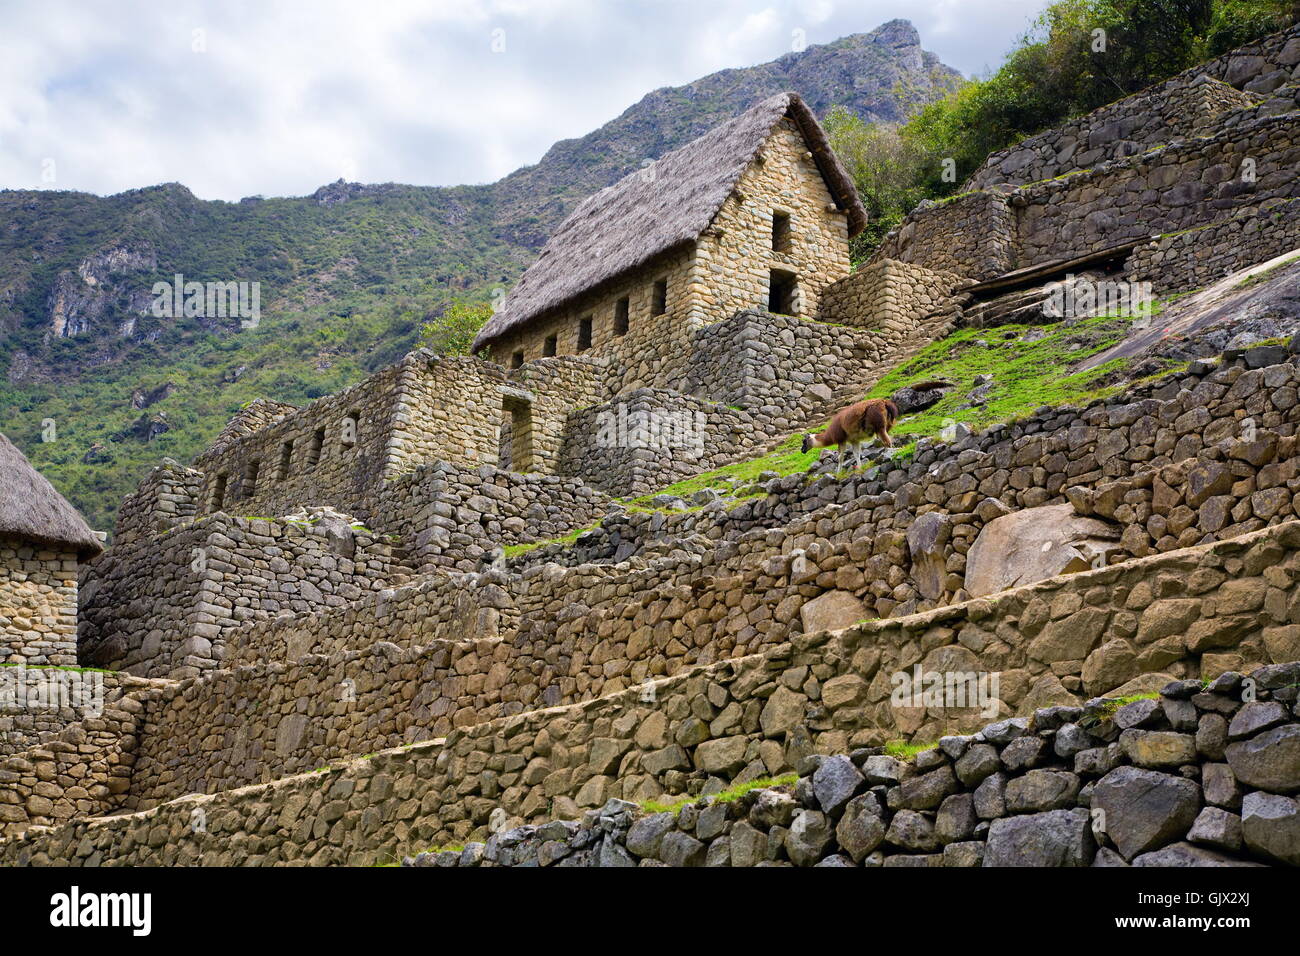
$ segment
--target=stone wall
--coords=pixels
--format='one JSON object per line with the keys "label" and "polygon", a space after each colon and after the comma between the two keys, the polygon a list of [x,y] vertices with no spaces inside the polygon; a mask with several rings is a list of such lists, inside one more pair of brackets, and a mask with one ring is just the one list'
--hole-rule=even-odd
{"label": "stone wall", "polygon": [[[1015,198],[1025,203],[1019,210],[1018,266],[1026,266],[1079,256],[1151,235],[1179,231],[1229,216],[1235,209],[1258,208],[1268,201],[1300,197],[1300,183],[1294,173],[1300,158],[1300,116],[1294,113],[1262,118],[1207,138],[1171,145],[1151,152],[1020,190]],[[1242,161],[1248,159],[1254,164],[1249,177]]]}
{"label": "stone wall", "polygon": [[118,706],[122,696],[155,685],[150,681],[122,673],[64,666],[37,666],[14,665],[0,667],[0,754],[14,754],[43,743],[78,722],[100,717],[104,709]]}
{"label": "stone wall", "polygon": [[1287,84],[1300,80],[1300,27],[1293,27],[1194,67],[1170,79],[990,155],[963,187],[963,191],[982,189],[1001,183],[1024,185],[1071,173],[1167,143],[1207,134],[1230,117],[1231,112],[1246,110]]}
{"label": "stone wall", "polygon": [[[70,706],[55,708],[26,699],[14,714],[0,710],[0,727],[11,726],[0,738],[6,745],[0,760],[0,833],[16,834],[32,826],[50,826],[76,819],[99,816],[117,809],[129,790],[146,698],[166,685],[166,681],[149,681],[122,675],[66,672],[66,676],[75,686]],[[46,694],[53,675],[27,675],[46,683]],[[90,697],[76,696],[88,690]]]}
{"label": "stone wall", "polygon": [[374,524],[402,542],[410,565],[415,569],[477,571],[482,556],[496,547],[554,538],[598,521],[609,509],[609,498],[575,478],[504,471],[487,464],[471,471],[444,462],[422,466],[383,485],[375,507]]}
{"label": "stone wall", "polygon": [[342,606],[386,584],[394,569],[392,547],[349,519],[315,515],[301,521],[235,517],[219,514],[206,516],[157,538],[110,550],[95,561],[82,592],[79,644],[82,663],[153,677],[184,677],[222,666],[229,634],[246,623],[285,614]]}
{"label": "stone wall", "polygon": [[930,270],[957,274],[973,280],[990,279],[1011,271],[1018,266],[1018,228],[1016,214],[1002,192],[978,191],[959,195],[937,202],[925,201],[909,214],[900,226],[885,236],[869,264],[892,259],[923,266]]}
{"label": "stone wall", "polygon": [[[1157,234],[1166,236],[1233,220],[1226,233],[1201,236],[1213,246],[1198,256],[1182,256],[1171,273],[1161,278],[1161,291],[1183,291],[1219,277],[1222,264],[1231,260],[1232,232],[1248,240],[1238,257],[1278,243],[1245,228],[1255,218],[1272,214],[1274,204],[1300,196],[1293,170],[1300,159],[1300,126],[1296,109],[1300,92],[1285,66],[1287,86],[1264,81],[1261,94],[1235,109],[1230,107],[1244,96],[1211,78],[1186,86],[1173,85],[1176,97],[1211,98],[1214,102],[1193,121],[1187,136],[1166,141],[1153,114],[1140,111],[1143,96],[1158,101],[1163,94],[1153,89],[1012,148],[972,182],[979,188],[936,203],[922,203],[881,244],[874,262],[891,257],[983,281],[1018,269],[1082,257]],[[1174,257],[1147,252],[1135,264],[1145,272],[1160,272],[1159,264]],[[1299,49],[1300,37],[1274,42],[1276,56],[1290,58]],[[1238,82],[1245,75],[1226,58],[1223,67]],[[1150,129],[1138,130],[1138,113],[1152,120]],[[1263,69],[1274,61],[1264,57],[1253,68]],[[993,183],[1008,178],[1022,185]],[[1092,145],[1083,150],[1085,132]]]}
{"label": "stone wall", "polygon": [[992,723],[973,735],[944,737],[937,746],[904,761],[867,747],[846,755],[811,755],[800,762],[798,782],[700,797],[657,812],[616,799],[575,819],[512,828],[460,847],[404,857],[403,866],[710,867],[789,866],[809,867],[1202,866],[1300,865],[1294,834],[1300,814],[1293,792],[1300,784],[1294,759],[1300,728],[1290,710],[1296,688],[1281,686],[1297,672],[1295,667],[1266,669],[1248,679],[1268,686],[1244,704],[1242,675],[1226,675],[1206,689],[1197,682],[1171,682],[1159,696],[1118,707],[1113,701],[1041,709],[1031,719]]}
{"label": "stone wall", "polygon": [[307,507],[330,507],[368,520],[372,512],[377,487],[424,461],[443,460],[469,467],[497,461],[505,372],[499,367],[470,358],[444,358],[422,349],[359,383],[276,420],[250,433],[215,445],[197,458],[194,465],[204,474],[199,496],[198,514],[220,511],[279,516]]}
{"label": "stone wall", "polygon": [[173,460],[165,459],[162,465],[154,468],[139,485],[137,490],[124,498],[117,512],[113,537],[113,546],[127,545],[139,539],[161,534],[194,517],[200,497],[203,474],[197,470],[186,468]]}
{"label": "stone wall", "polygon": [[[1086,807],[1104,810],[1097,836],[1108,847],[1100,862],[1160,863],[1198,852],[1179,843],[1183,839],[1296,863],[1290,832],[1295,815],[1297,725],[1287,708],[1295,700],[1296,664],[1263,668],[1251,674],[1251,702],[1242,706],[1242,675],[1223,674],[1207,689],[1198,681],[1170,683],[1160,701],[1138,701],[1122,712],[1098,706],[1044,708],[1026,719],[1000,721],[969,737],[947,737],[908,768],[876,751],[836,746],[853,735],[834,726],[833,707],[812,703],[796,690],[842,702],[851,687],[832,687],[822,662],[796,663],[790,655],[814,651],[814,642],[798,640],[785,658],[728,662],[655,684],[654,694],[628,691],[581,706],[522,714],[452,732],[447,738],[354,759],[339,767],[214,796],[181,798],[146,811],[26,833],[0,842],[0,861],[7,865],[182,865],[369,864],[447,844],[488,837],[488,816],[501,807],[509,825],[575,818],[613,798],[640,802],[670,793],[715,794],[732,783],[797,770],[814,773],[799,799],[814,798],[831,819],[806,816],[794,827],[797,804],[780,801],[758,836],[732,830],[758,853],[728,848],[734,863],[787,859],[807,865],[818,861],[834,837],[855,862],[879,849],[917,858],[892,865],[1086,864],[1095,861]],[[852,766],[814,758],[848,750]],[[681,863],[699,861],[692,845],[674,839],[690,852]],[[1174,845],[1153,860],[1138,857]],[[1240,832],[1231,818],[1240,806]]]}
{"label": "stone wall", "polygon": [[1121,159],[1163,145],[1211,133],[1224,114],[1254,106],[1259,96],[1243,93],[1202,73],[1193,78],[1179,76],[1115,102],[990,155],[964,186],[962,191],[986,189],[998,184],[1028,185],[1093,167],[1107,161]]}
{"label": "stone wall", "polygon": [[880,259],[864,265],[853,274],[823,289],[817,317],[820,321],[881,331],[888,336],[905,335],[922,319],[942,310],[954,310],[953,294],[966,282],[961,276],[951,273],[937,272],[915,264],[886,259]]}
{"label": "stone wall", "polygon": [[509,636],[518,627],[518,613],[508,579],[498,571],[481,574],[438,573],[416,583],[370,593],[349,605],[250,623],[230,635],[226,665],[236,667],[260,663],[292,662],[310,654],[328,656],[366,648],[380,641],[403,648],[446,642],[475,642]]}
{"label": "stone wall", "polygon": [[556,470],[609,494],[634,495],[650,493],[679,480],[732,462],[772,433],[757,429],[750,415],[741,410],[669,390],[641,388],[569,415],[564,441],[556,460]]}
{"label": "stone wall", "polygon": [[1126,262],[1125,271],[1131,281],[1150,281],[1156,295],[1203,287],[1240,270],[1300,248],[1300,198],[1277,201],[1239,212],[1232,217],[1209,225],[1165,236],[1134,250]]}
{"label": "stone wall", "polygon": [[837,390],[862,380],[871,366],[881,361],[914,326],[887,331],[851,329],[816,321],[747,310],[696,332],[689,364],[676,388],[688,394],[744,409],[753,419],[762,441],[769,441],[797,427],[811,410],[825,407]]}
{"label": "stone wall", "polygon": [[76,664],[76,646],[78,586],[78,554],[11,537],[0,536],[0,664]]}
{"label": "stone wall", "polygon": [[[220,792],[309,770],[343,757],[444,736],[501,716],[587,702],[631,689],[655,697],[654,681],[731,659],[741,688],[760,687],[775,670],[785,674],[768,693],[734,690],[733,718],[768,705],[806,721],[822,746],[839,750],[897,739],[930,740],[1000,715],[1027,714],[1044,705],[1077,705],[1092,695],[1145,692],[1173,679],[1213,679],[1225,671],[1294,659],[1300,642],[1300,521],[1231,540],[1049,581],[910,617],[864,622],[832,634],[818,629],[798,578],[786,584],[702,575],[666,562],[629,577],[608,568],[586,567],[564,574],[537,568],[516,585],[519,632],[398,647],[426,633],[414,605],[447,600],[446,589],[408,589],[383,602],[330,613],[311,638],[272,651],[281,662],[238,667],[164,687],[150,699],[123,808],[143,808],[193,792]],[[706,753],[725,745],[736,759],[762,745],[764,736],[718,714],[690,729],[690,739]],[[979,698],[934,702],[920,695],[934,673],[993,676]],[[259,648],[274,632],[262,625],[241,634],[249,648]],[[896,701],[900,674],[917,695],[915,704]],[[509,604],[509,584],[486,595],[488,604]],[[790,621],[801,612],[808,635],[791,638]],[[655,777],[657,786],[678,793],[677,777]],[[767,771],[793,769],[794,761]]]}
{"label": "stone wall", "polygon": [[[766,601],[753,596],[793,579],[804,588],[804,601],[827,589],[848,590],[862,604],[864,617],[907,614],[964,598],[969,553],[987,524],[1013,511],[1060,504],[1105,520],[1111,562],[1239,535],[1296,518],[1300,455],[1295,446],[1299,373],[1291,361],[1255,369],[1243,358],[1219,367],[1207,362],[1081,408],[1053,408],[950,444],[922,440],[911,460],[890,461],[846,479],[790,475],[767,482],[767,495],[738,502],[714,501],[697,510],[664,515],[616,514],[567,547],[547,546],[511,561],[516,570],[549,562],[567,565],[654,557],[662,547],[695,552],[699,574],[721,581],[738,574],[751,601],[772,608],[790,596],[780,591]],[[1258,364],[1287,358],[1285,349],[1263,348],[1248,354]],[[798,611],[798,600],[780,623],[763,616],[762,628],[786,627]]]}
{"label": "stone wall", "polygon": [[605,362],[594,357],[578,356],[562,356],[534,360],[509,374],[509,385],[519,393],[507,398],[502,423],[501,449],[498,464],[504,469],[522,472],[563,473],[558,463],[568,426],[568,416],[576,409],[584,409],[604,399],[610,391]]}

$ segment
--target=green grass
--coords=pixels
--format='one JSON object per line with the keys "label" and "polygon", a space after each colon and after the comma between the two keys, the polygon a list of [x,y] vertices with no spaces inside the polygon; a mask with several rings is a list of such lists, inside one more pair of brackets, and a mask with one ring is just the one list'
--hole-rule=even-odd
{"label": "green grass", "polygon": [[1127,705],[1142,700],[1159,698],[1159,694],[1155,692],[1143,692],[1107,700],[1098,711],[1088,715],[1080,722],[1080,726],[1087,727],[1094,726],[1101,722],[1112,718],[1117,711]]}
{"label": "green grass", "polygon": [[28,670],[52,670],[81,673],[118,674],[122,672],[99,668],[64,665],[25,664],[17,662],[0,662],[0,667],[24,667]]}
{"label": "green grass", "polygon": [[[1119,359],[1085,372],[1062,374],[1065,369],[1120,342],[1132,320],[1103,316],[1064,321],[1053,325],[1013,325],[984,329],[963,329],[923,349],[917,356],[885,375],[867,395],[871,398],[884,398],[914,381],[940,377],[958,385],[933,407],[901,419],[893,434],[905,440],[939,435],[948,421],[963,423],[977,430],[1028,416],[1040,407],[1083,404],[1117,390],[1119,386],[1104,386],[1100,382],[1125,363]],[[983,406],[959,410],[980,374],[992,374],[993,384]],[[1045,337],[1035,342],[1020,342],[1020,338],[1032,329],[1045,331]],[[1088,343],[1071,350],[1071,340],[1087,334]]]}
{"label": "green grass", "polygon": [[504,546],[503,550],[506,558],[508,558],[524,554],[541,547],[554,544],[562,544],[571,545],[575,543],[578,537],[594,529],[597,525],[592,525],[575,530],[563,536],[531,542]]}
{"label": "green grass", "polygon": [[1238,282],[1234,288],[1240,289],[1249,288],[1267,281],[1278,271],[1300,262],[1300,253],[1286,259],[1267,269],[1249,276]]}
{"label": "green grass", "polygon": [[914,759],[920,753],[933,749],[937,746],[937,742],[910,743],[902,740],[894,740],[886,743],[884,748],[886,755],[905,761]]}
{"label": "green grass", "polygon": [[[1028,416],[1044,405],[1083,404],[1118,390],[1120,385],[1106,386],[1101,382],[1124,364],[1120,358],[1084,373],[1062,374],[1063,370],[1120,342],[1131,323],[1130,319],[1100,316],[1049,324],[1001,326],[988,329],[963,329],[926,347],[909,361],[889,372],[865,397],[886,398],[903,386],[925,379],[942,378],[958,385],[941,402],[922,412],[902,418],[894,432],[898,445],[896,458],[906,458],[914,452],[913,442],[919,438],[939,436],[948,421],[964,423],[977,430]],[[706,487],[724,491],[753,484],[761,472],[770,471],[782,475],[808,471],[820,458],[820,450],[801,453],[802,436],[796,433],[767,455],[729,465],[671,484],[656,493],[633,499],[633,504],[646,504],[658,493],[685,497]],[[993,374],[993,384],[983,406],[959,410],[979,374]],[[1047,332],[1042,340],[1026,343],[1018,339],[1032,328]],[[1071,339],[1087,334],[1089,343],[1070,351]],[[1164,303],[1155,303],[1153,315],[1161,313]]]}
{"label": "green grass", "polygon": [[[798,774],[790,773],[775,778],[765,777],[734,785],[707,798],[712,803],[728,803],[733,802],[753,790],[794,785],[798,780]],[[671,812],[675,814],[685,807],[696,802],[700,797],[686,796],[668,803],[652,800],[643,801],[641,807],[649,813]]]}

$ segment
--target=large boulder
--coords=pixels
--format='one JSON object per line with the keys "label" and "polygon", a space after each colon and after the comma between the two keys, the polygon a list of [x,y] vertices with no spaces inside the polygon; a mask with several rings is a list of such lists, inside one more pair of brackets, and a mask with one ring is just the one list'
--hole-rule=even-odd
{"label": "large boulder", "polygon": [[1088,570],[1118,548],[1119,531],[1113,525],[1098,519],[1078,515],[1070,503],[1026,509],[996,518],[984,526],[968,553],[965,586],[971,596],[981,596],[1049,579],[1059,575]]}
{"label": "large boulder", "polygon": [[826,630],[840,630],[869,617],[870,613],[864,604],[850,592],[837,590],[825,593],[803,605],[800,612],[804,633],[810,634]]}
{"label": "large boulder", "polygon": [[1088,810],[1081,808],[1018,815],[994,820],[989,831],[983,867],[1033,867],[1088,866],[1091,862],[1095,847],[1090,829]]}
{"label": "large boulder", "polygon": [[1197,784],[1184,778],[1131,766],[1121,766],[1111,771],[1098,782],[1093,792],[1091,805],[1094,811],[1101,810],[1099,825],[1125,859],[1131,861],[1139,854],[1156,849],[1185,835],[1196,819],[1201,806],[1201,790]]}
{"label": "large boulder", "polygon": [[906,539],[911,557],[913,578],[923,597],[930,600],[937,600],[944,593],[947,574],[945,547],[951,535],[951,521],[947,515],[939,512],[929,512],[919,517],[911,523],[906,532]]}

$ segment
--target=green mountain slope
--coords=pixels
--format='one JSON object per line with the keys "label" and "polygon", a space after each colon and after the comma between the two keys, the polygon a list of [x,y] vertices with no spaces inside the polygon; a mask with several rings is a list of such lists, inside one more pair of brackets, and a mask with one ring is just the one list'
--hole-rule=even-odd
{"label": "green mountain slope", "polygon": [[[898,120],[950,89],[960,77],[921,49],[915,30],[903,20],[750,68],[722,71],[683,87],[657,90],[591,135],[555,144],[539,162],[490,185],[450,187],[334,183],[307,197],[244,200],[238,203],[201,201],[177,183],[106,196],[50,191],[0,191],[0,427],[98,528],[109,529],[119,500],[164,455],[187,461],[207,444],[241,405],[261,395],[299,404],[336,390],[395,360],[416,343],[421,325],[457,298],[481,300],[514,282],[552,230],[580,199],[775,92],[794,88],[820,113],[842,104],[868,119]],[[262,316],[256,329],[241,328],[238,319],[161,318],[151,314],[152,286],[179,273],[188,281],[258,281]]]}

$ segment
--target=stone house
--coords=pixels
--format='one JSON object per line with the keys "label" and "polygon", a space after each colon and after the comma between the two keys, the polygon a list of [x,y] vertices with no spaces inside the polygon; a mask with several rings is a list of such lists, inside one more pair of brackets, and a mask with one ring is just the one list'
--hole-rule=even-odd
{"label": "stone house", "polygon": [[103,550],[100,539],[80,515],[29,462],[18,448],[0,433],[0,664],[75,665],[77,661],[76,643],[79,563]]}
{"label": "stone house", "polygon": [[850,274],[848,239],[864,229],[867,217],[850,178],[836,157],[815,115],[797,94],[782,92],[584,200],[559,227],[474,343],[475,350],[485,350],[492,360],[515,369],[535,359],[593,351],[617,359],[625,352],[664,351],[685,345],[688,332],[751,309],[804,317],[815,316],[821,289]]}

